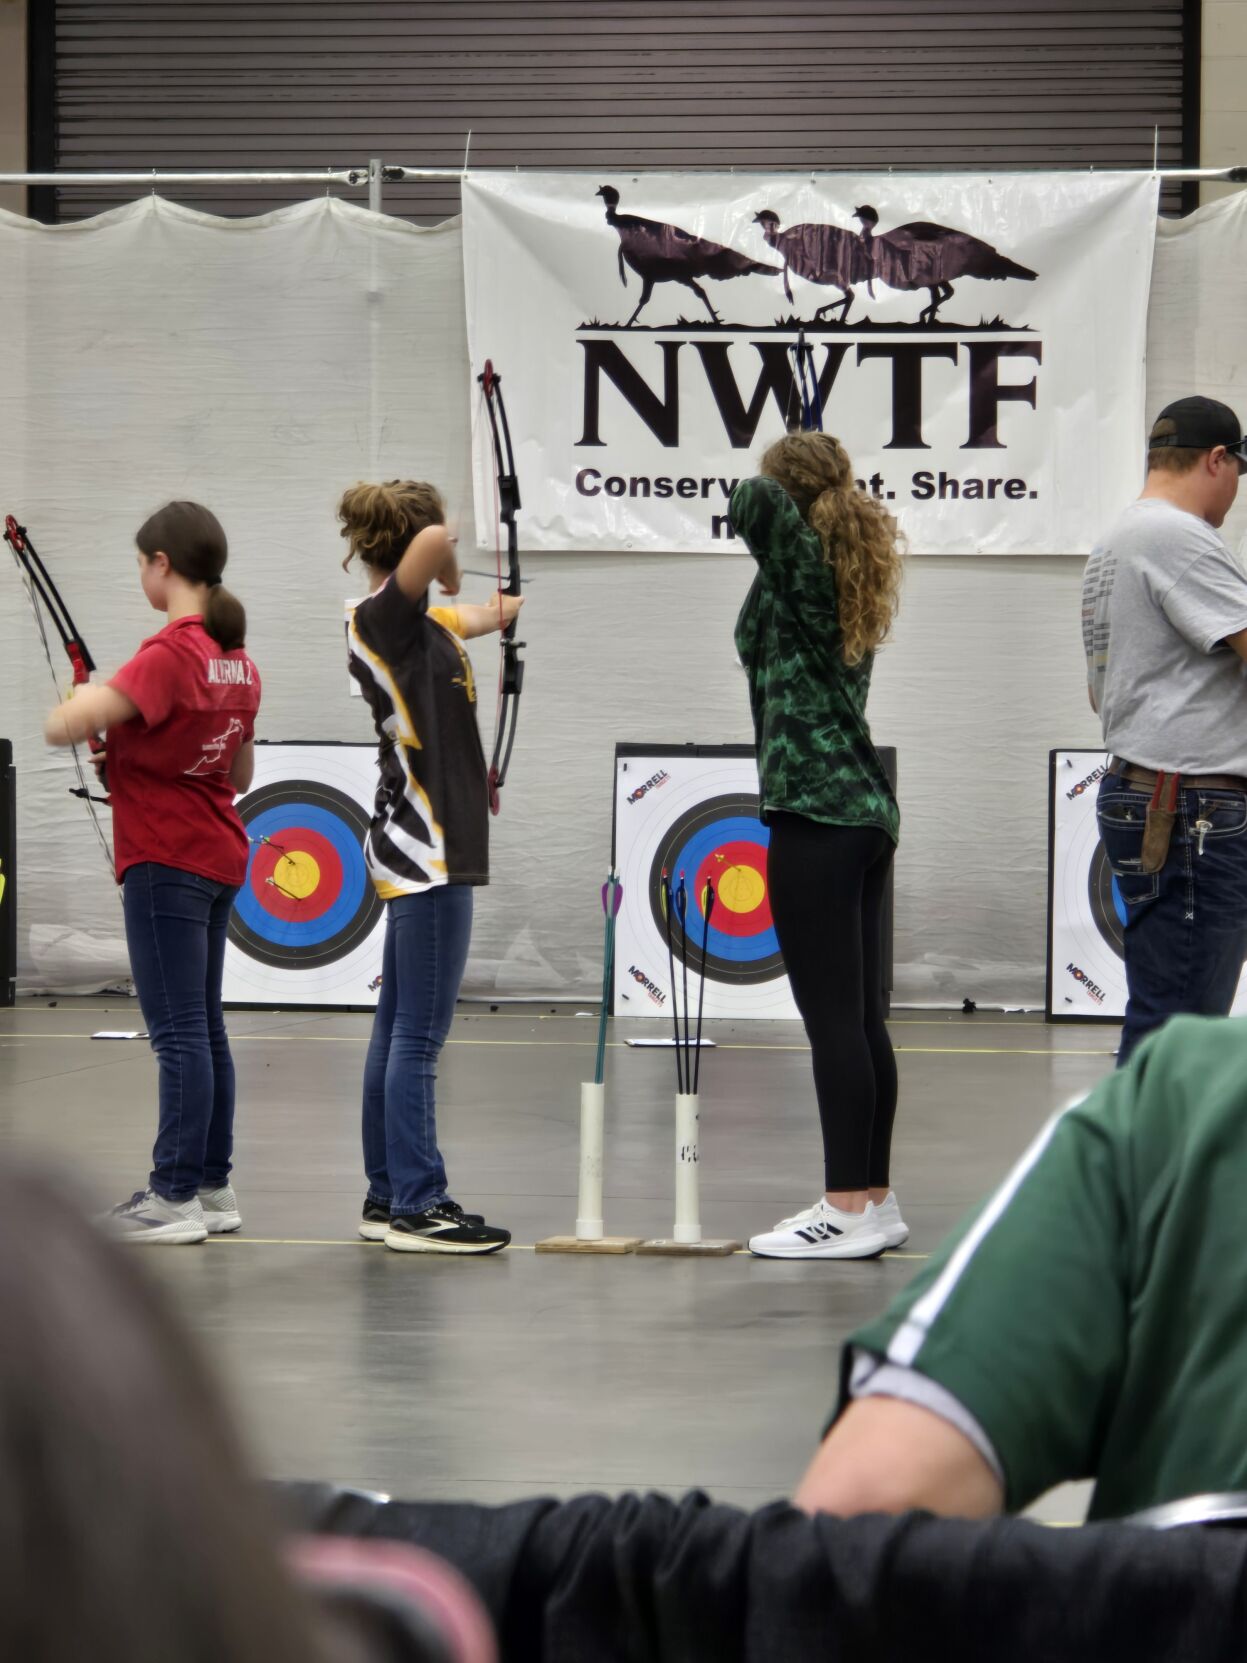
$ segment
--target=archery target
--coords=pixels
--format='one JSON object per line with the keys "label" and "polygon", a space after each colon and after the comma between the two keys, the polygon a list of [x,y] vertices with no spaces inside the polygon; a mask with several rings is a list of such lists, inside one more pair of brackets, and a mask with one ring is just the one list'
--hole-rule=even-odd
{"label": "archery target", "polygon": [[[1127,999],[1124,954],[1126,911],[1099,835],[1096,811],[1099,783],[1106,770],[1107,755],[1104,751],[1062,750],[1050,752],[1050,821],[1052,841],[1050,852],[1048,1017],[1058,1019],[1123,1018]],[[1237,1014],[1247,1013],[1247,980],[1241,979],[1232,1010]]]}
{"label": "archery target", "polygon": [[[662,881],[664,867],[676,886],[684,873],[690,1004],[695,1007],[704,948],[706,957],[705,1017],[800,1019],[787,982],[770,910],[766,868],[769,834],[758,818],[758,780],[753,756],[654,752],[650,755],[621,755],[616,757],[615,848],[623,895],[616,936],[613,1007],[619,1016],[651,1017],[671,1013],[671,987]],[[681,953],[686,941],[677,915],[672,920],[674,971],[682,1011]],[[713,883],[716,897],[707,931],[702,905],[707,878]]]}
{"label": "archery target", "polygon": [[259,744],[253,786],[235,803],[250,841],[248,869],[231,917],[226,952],[224,995],[226,1002],[289,1005],[375,1005],[384,936],[384,907],[368,876],[363,851],[376,783],[375,746]]}

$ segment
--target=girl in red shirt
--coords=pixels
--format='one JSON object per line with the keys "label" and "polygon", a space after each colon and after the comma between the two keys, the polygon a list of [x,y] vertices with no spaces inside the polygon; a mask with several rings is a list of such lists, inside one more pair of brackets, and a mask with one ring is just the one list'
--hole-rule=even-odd
{"label": "girl in red shirt", "polygon": [[154,514],[137,532],[139,578],[149,604],[169,619],[106,685],[86,687],[51,713],[44,728],[47,742],[58,747],[106,733],[106,772],[113,810],[116,876],[123,888],[124,916],[133,977],[159,1070],[159,1127],[148,1185],[109,1215],[121,1235],[139,1242],[189,1243],[239,1228],[242,1222],[230,1181],[235,1097],[234,1070],[220,1004],[226,933],[235,895],[246,874],[249,841],[233,803],[252,778],[254,723],[260,700],[260,677],[243,649],[246,623],[244,607],[220,584],[228,553],[225,535],[214,514],[192,502],[174,502]]}

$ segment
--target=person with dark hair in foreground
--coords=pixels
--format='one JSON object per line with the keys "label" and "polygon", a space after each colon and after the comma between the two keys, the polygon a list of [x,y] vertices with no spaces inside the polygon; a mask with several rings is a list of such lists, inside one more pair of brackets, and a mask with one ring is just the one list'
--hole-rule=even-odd
{"label": "person with dark hair in foreground", "polygon": [[208,1368],[131,1257],[95,1233],[62,1186],[30,1173],[0,1170],[0,1568],[0,1657],[7,1663],[357,1663],[490,1663],[495,1653],[483,1616],[456,1576],[422,1556],[326,1553],[318,1542],[283,1550],[271,1508],[253,1480]]}

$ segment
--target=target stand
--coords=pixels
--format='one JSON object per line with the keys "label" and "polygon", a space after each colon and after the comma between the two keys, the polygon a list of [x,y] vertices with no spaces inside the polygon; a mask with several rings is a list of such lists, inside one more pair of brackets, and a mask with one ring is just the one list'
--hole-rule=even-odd
{"label": "target stand", "polygon": [[248,870],[235,903],[228,930],[223,995],[227,1005],[375,1007],[380,985],[385,908],[369,877],[363,852],[377,783],[375,745],[257,743],[254,784],[235,804],[249,840]]}

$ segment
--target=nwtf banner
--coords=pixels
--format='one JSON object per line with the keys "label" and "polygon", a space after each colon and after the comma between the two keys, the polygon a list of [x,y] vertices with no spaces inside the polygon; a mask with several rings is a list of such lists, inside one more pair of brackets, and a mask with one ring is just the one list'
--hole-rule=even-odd
{"label": "nwtf banner", "polygon": [[[811,179],[708,175],[517,175],[474,175],[463,182],[467,331],[475,375],[489,358],[504,376],[529,546],[546,549],[712,551],[732,544],[727,504],[736,481],[754,472],[762,450],[801,417],[793,351],[800,328],[813,351],[825,428],[846,443],[861,485],[890,503],[915,553],[1087,552],[1098,530],[1138,489],[1143,461],[1145,324],[1157,206],[1157,179],[1141,175],[1059,174],[972,178],[889,175]],[[493,527],[493,481],[482,459],[475,483],[477,525]]]}

